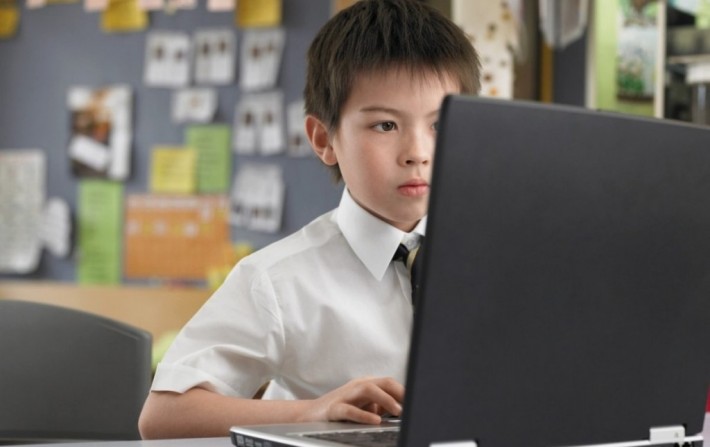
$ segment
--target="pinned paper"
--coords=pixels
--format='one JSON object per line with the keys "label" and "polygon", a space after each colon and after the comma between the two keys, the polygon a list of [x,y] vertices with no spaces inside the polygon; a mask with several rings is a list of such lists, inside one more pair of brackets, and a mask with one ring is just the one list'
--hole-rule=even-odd
{"label": "pinned paper", "polygon": [[63,258],[68,256],[70,251],[71,231],[72,226],[71,221],[70,209],[66,201],[56,198],[52,198],[48,200],[44,210],[40,234],[40,238],[47,250],[55,256]]}
{"label": "pinned paper", "polygon": [[282,10],[281,0],[238,0],[236,17],[237,25],[241,27],[273,27],[281,24]]}
{"label": "pinned paper", "polygon": [[106,32],[132,32],[144,30],[148,23],[148,15],[138,6],[138,0],[109,0],[108,6],[102,14],[101,28]]}
{"label": "pinned paper", "polygon": [[26,7],[29,9],[37,9],[46,6],[47,0],[26,0]]}
{"label": "pinned paper", "polygon": [[84,10],[88,12],[104,11],[108,6],[110,0],[84,0]]}
{"label": "pinned paper", "polygon": [[288,135],[287,142],[287,154],[294,157],[301,157],[313,154],[305,130],[305,114],[304,110],[305,106],[303,99],[289,104],[287,108],[287,131]]}
{"label": "pinned paper", "polygon": [[231,11],[235,9],[235,0],[207,0],[207,10],[213,12],[218,12]]}
{"label": "pinned paper", "polygon": [[79,183],[78,200],[78,212],[77,216],[78,226],[77,250],[78,254],[77,279],[80,284],[116,284],[120,282],[120,265],[122,238],[122,232],[123,188],[121,183],[117,182],[97,180],[84,180]]}
{"label": "pinned paper", "polygon": [[19,7],[13,2],[9,4],[0,4],[0,39],[5,39],[16,35],[19,23],[20,15]]}
{"label": "pinned paper", "polygon": [[194,193],[196,189],[196,168],[197,154],[196,150],[189,148],[163,147],[157,147],[152,150],[150,184],[150,189],[152,192],[186,194]]}
{"label": "pinned paper", "polygon": [[194,40],[195,66],[195,83],[206,84],[225,85],[230,84],[234,81],[235,63],[235,54],[236,56],[235,43],[236,39],[233,31],[226,29],[217,30],[206,29],[195,32]]}
{"label": "pinned paper", "polygon": [[106,88],[74,87],[69,90],[67,100],[71,116],[71,133],[68,150],[74,175],[81,177],[98,177],[124,181],[128,177],[130,166],[130,149],[132,137],[131,122],[131,89],[126,86],[111,86]]}
{"label": "pinned paper", "polygon": [[274,88],[276,85],[284,48],[285,34],[284,29],[271,29],[267,30],[252,30],[245,32],[241,49],[240,80],[240,86],[242,90],[249,91],[262,90]]}
{"label": "pinned paper", "polygon": [[125,248],[125,277],[130,278],[168,278],[204,280],[216,254],[221,255],[225,246],[230,243],[227,217],[228,207],[228,199],[224,196],[177,196],[155,195],[134,195],[128,197],[126,209]]}
{"label": "pinned paper", "polygon": [[231,202],[230,223],[237,226],[253,230],[272,233],[280,231],[284,201],[285,187],[282,177],[282,171],[279,165],[265,165],[247,164],[240,169],[235,179],[232,191]]}
{"label": "pinned paper", "polygon": [[205,123],[211,121],[215,114],[217,107],[217,92],[213,89],[203,88],[197,89],[184,89],[175,91],[173,95],[172,112],[173,121],[177,123],[190,122],[198,122]]}
{"label": "pinned paper", "polygon": [[179,9],[195,9],[197,5],[197,0],[167,0],[167,7],[168,11],[173,11]]}
{"label": "pinned paper", "polygon": [[284,137],[283,108],[283,93],[279,91],[248,95],[243,96],[237,107],[235,115],[235,126],[234,145],[236,153],[245,154],[254,154],[258,152],[263,155],[270,155],[283,152],[285,145]]}
{"label": "pinned paper", "polygon": [[456,2],[460,12],[456,13],[458,17],[465,17],[465,23],[459,23],[466,33],[478,52],[481,68],[481,96],[508,98],[513,98],[514,74],[515,64],[514,60],[515,54],[519,47],[518,33],[519,23],[519,12],[513,8],[514,2]]}
{"label": "pinned paper", "polygon": [[[620,12],[621,16],[617,22],[616,75],[616,96],[620,100],[652,103],[655,92],[656,62],[658,58],[658,36],[659,32],[656,19],[657,7],[655,3],[639,3],[627,2],[628,7],[622,8]],[[692,65],[686,66],[686,83],[689,83],[697,72]]]}
{"label": "pinned paper", "polygon": [[144,10],[148,11],[153,10],[160,10],[164,8],[165,4],[165,0],[139,0],[139,7]]}
{"label": "pinned paper", "polygon": [[40,150],[24,149],[26,150],[0,150],[0,272],[13,273],[29,273],[36,269],[39,263],[41,251],[41,243],[39,236],[42,220],[42,209],[44,205],[45,195],[46,161],[44,152]]}
{"label": "pinned paper", "polygon": [[260,132],[260,147],[262,155],[271,155],[283,152],[285,147],[283,118],[284,114],[283,107],[283,94],[279,91],[266,94],[261,94],[261,109],[259,118]]}
{"label": "pinned paper", "polygon": [[201,193],[227,193],[231,174],[231,152],[230,148],[231,130],[227,125],[202,125],[187,127],[185,134],[185,145],[197,151],[197,191]]}
{"label": "pinned paper", "polygon": [[173,32],[162,31],[149,33],[146,40],[144,66],[144,81],[146,85],[160,87],[183,87],[188,85],[190,81],[190,55],[191,45],[189,35],[181,32]]}
{"label": "pinned paper", "polygon": [[76,134],[71,140],[69,146],[69,154],[72,160],[81,163],[95,171],[106,171],[110,161],[110,147],[97,141],[92,138],[80,134]]}

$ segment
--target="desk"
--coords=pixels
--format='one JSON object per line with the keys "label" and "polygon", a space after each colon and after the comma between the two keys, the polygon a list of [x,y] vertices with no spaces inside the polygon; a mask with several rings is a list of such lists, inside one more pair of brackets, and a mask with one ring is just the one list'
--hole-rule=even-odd
{"label": "desk", "polygon": [[22,444],[22,447],[35,447],[39,446],[48,447],[233,447],[229,437],[218,437],[216,438],[173,439],[163,440],[159,440],[115,441],[91,441],[85,442],[41,444]]}
{"label": "desk", "polygon": [[[218,437],[214,438],[175,439],[162,440],[142,441],[95,441],[71,443],[35,444],[24,444],[20,447],[35,447],[39,446],[48,447],[233,447],[230,437]],[[703,433],[704,439],[710,439],[710,412],[705,414],[705,421]]]}

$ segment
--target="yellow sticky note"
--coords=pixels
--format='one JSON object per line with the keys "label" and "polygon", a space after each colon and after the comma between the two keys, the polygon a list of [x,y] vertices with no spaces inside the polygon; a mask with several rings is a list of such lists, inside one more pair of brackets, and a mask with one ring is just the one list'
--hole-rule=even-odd
{"label": "yellow sticky note", "polygon": [[102,13],[101,26],[104,32],[124,32],[139,31],[146,28],[148,21],[147,13],[139,7],[138,0],[110,0],[107,8]]}
{"label": "yellow sticky note", "polygon": [[18,6],[2,6],[0,9],[0,38],[8,38],[15,35],[18,27],[20,14]]}
{"label": "yellow sticky note", "polygon": [[238,26],[243,27],[262,27],[277,26],[281,24],[282,8],[281,0],[238,0],[237,4],[236,21]]}
{"label": "yellow sticky note", "polygon": [[190,148],[172,147],[155,147],[152,152],[150,186],[152,192],[167,193],[190,194],[196,192],[196,176],[197,154],[196,150]]}

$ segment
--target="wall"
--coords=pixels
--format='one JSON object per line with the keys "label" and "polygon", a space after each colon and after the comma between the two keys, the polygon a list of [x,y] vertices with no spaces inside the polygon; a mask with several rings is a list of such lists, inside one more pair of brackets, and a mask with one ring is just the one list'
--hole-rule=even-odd
{"label": "wall", "polygon": [[[46,152],[48,164],[47,195],[65,199],[76,214],[77,180],[71,175],[66,146],[69,138],[69,115],[66,108],[66,90],[74,85],[101,86],[116,83],[129,83],[134,91],[132,176],[125,184],[124,194],[147,192],[150,150],[155,145],[180,145],[183,141],[184,126],[172,123],[170,115],[171,89],[147,87],[142,84],[145,32],[105,35],[100,29],[100,14],[84,12],[81,3],[52,5],[38,10],[22,10],[20,29],[17,36],[9,40],[0,40],[0,149],[39,148]],[[282,230],[274,235],[232,228],[232,240],[249,242],[260,247],[295,231],[313,218],[337,205],[341,188],[333,184],[327,171],[315,157],[300,159],[280,155],[267,157],[234,155],[233,172],[243,163],[248,161],[277,163],[283,167],[286,195]],[[330,15],[330,0],[283,0],[283,23],[287,38],[278,85],[284,92],[286,104],[301,97],[305,76],[305,53],[313,36]],[[242,30],[234,28],[234,13],[212,13],[205,10],[203,0],[197,10],[181,11],[171,15],[162,12],[151,12],[149,30],[179,30],[189,32],[202,27],[232,27],[236,30],[237,44],[241,42]],[[71,281],[75,280],[75,259],[56,259],[45,251],[38,271],[29,275],[0,275],[0,278],[35,278]],[[218,88],[219,104],[215,122],[232,124],[234,109],[241,94],[236,84]]]}

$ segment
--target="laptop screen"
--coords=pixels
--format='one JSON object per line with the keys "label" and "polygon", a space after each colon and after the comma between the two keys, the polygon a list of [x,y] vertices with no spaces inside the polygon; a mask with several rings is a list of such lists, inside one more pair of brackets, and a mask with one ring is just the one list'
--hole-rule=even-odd
{"label": "laptop screen", "polygon": [[689,436],[701,432],[710,372],[710,129],[672,122],[533,103],[453,96],[446,98],[440,119],[421,284],[415,318],[401,445],[426,447],[433,443],[475,440],[479,447],[507,446],[568,446],[648,440],[650,428],[681,425]]}

